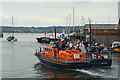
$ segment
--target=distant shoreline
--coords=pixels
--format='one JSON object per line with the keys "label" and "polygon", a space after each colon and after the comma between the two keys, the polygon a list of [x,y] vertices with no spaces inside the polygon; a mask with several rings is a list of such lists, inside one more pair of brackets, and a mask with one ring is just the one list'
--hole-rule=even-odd
{"label": "distant shoreline", "polygon": [[[59,26],[45,27],[15,27],[5,26],[1,26],[3,34],[4,33],[14,33],[12,32],[17,33],[46,33],[44,32],[49,33],[54,33],[54,29],[56,28],[56,32],[58,33],[62,33],[63,31],[63,30],[68,32],[68,26]],[[81,29],[84,27],[82,26],[74,26],[74,28],[76,31]],[[73,26],[70,26],[69,28],[70,32],[72,32]]]}

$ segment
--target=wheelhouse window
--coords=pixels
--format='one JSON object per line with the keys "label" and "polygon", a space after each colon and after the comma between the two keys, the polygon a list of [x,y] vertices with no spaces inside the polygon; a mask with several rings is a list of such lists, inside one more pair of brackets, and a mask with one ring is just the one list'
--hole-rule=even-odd
{"label": "wheelhouse window", "polygon": [[118,44],[114,44],[114,46],[118,46]]}

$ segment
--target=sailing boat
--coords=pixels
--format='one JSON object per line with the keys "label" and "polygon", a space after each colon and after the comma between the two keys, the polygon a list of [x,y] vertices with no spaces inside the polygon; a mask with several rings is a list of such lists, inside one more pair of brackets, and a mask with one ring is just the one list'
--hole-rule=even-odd
{"label": "sailing boat", "polygon": [[[14,37],[14,30],[11,37],[10,35],[7,39],[9,41],[17,41],[17,38]],[[13,15],[12,18],[12,27],[14,27],[13,20]]]}

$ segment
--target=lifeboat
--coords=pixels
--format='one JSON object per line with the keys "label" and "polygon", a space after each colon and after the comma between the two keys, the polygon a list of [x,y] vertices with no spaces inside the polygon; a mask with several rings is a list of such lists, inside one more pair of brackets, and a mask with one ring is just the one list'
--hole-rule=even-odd
{"label": "lifeboat", "polygon": [[[95,54],[88,58],[89,57],[87,56],[91,54],[85,54],[81,52],[80,51],[80,50],[71,49],[65,48],[67,49],[60,49],[53,46],[45,46],[42,48],[37,49],[35,54],[36,56],[40,61],[40,62],[46,66],[49,66],[54,68],[65,69],[70,70],[77,69],[92,68],[106,67],[110,67],[112,63],[112,59],[110,58],[111,57],[103,58],[102,54],[98,56],[98,53],[97,55]],[[111,54],[107,55],[108,56]]]}

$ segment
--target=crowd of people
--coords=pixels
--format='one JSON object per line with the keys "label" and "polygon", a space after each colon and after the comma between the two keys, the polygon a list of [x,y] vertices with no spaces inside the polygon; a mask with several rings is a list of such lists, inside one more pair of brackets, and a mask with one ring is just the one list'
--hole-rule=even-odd
{"label": "crowd of people", "polygon": [[100,45],[95,42],[91,42],[91,43],[88,41],[79,41],[81,40],[75,41],[71,41],[68,39],[63,39],[65,40],[55,42],[53,43],[55,48],[58,48],[58,50],[63,50],[67,49],[74,50],[72,49],[78,50],[83,53],[85,54],[91,52],[92,53],[96,52],[100,53],[103,48],[104,50],[104,45],[102,44]]}

